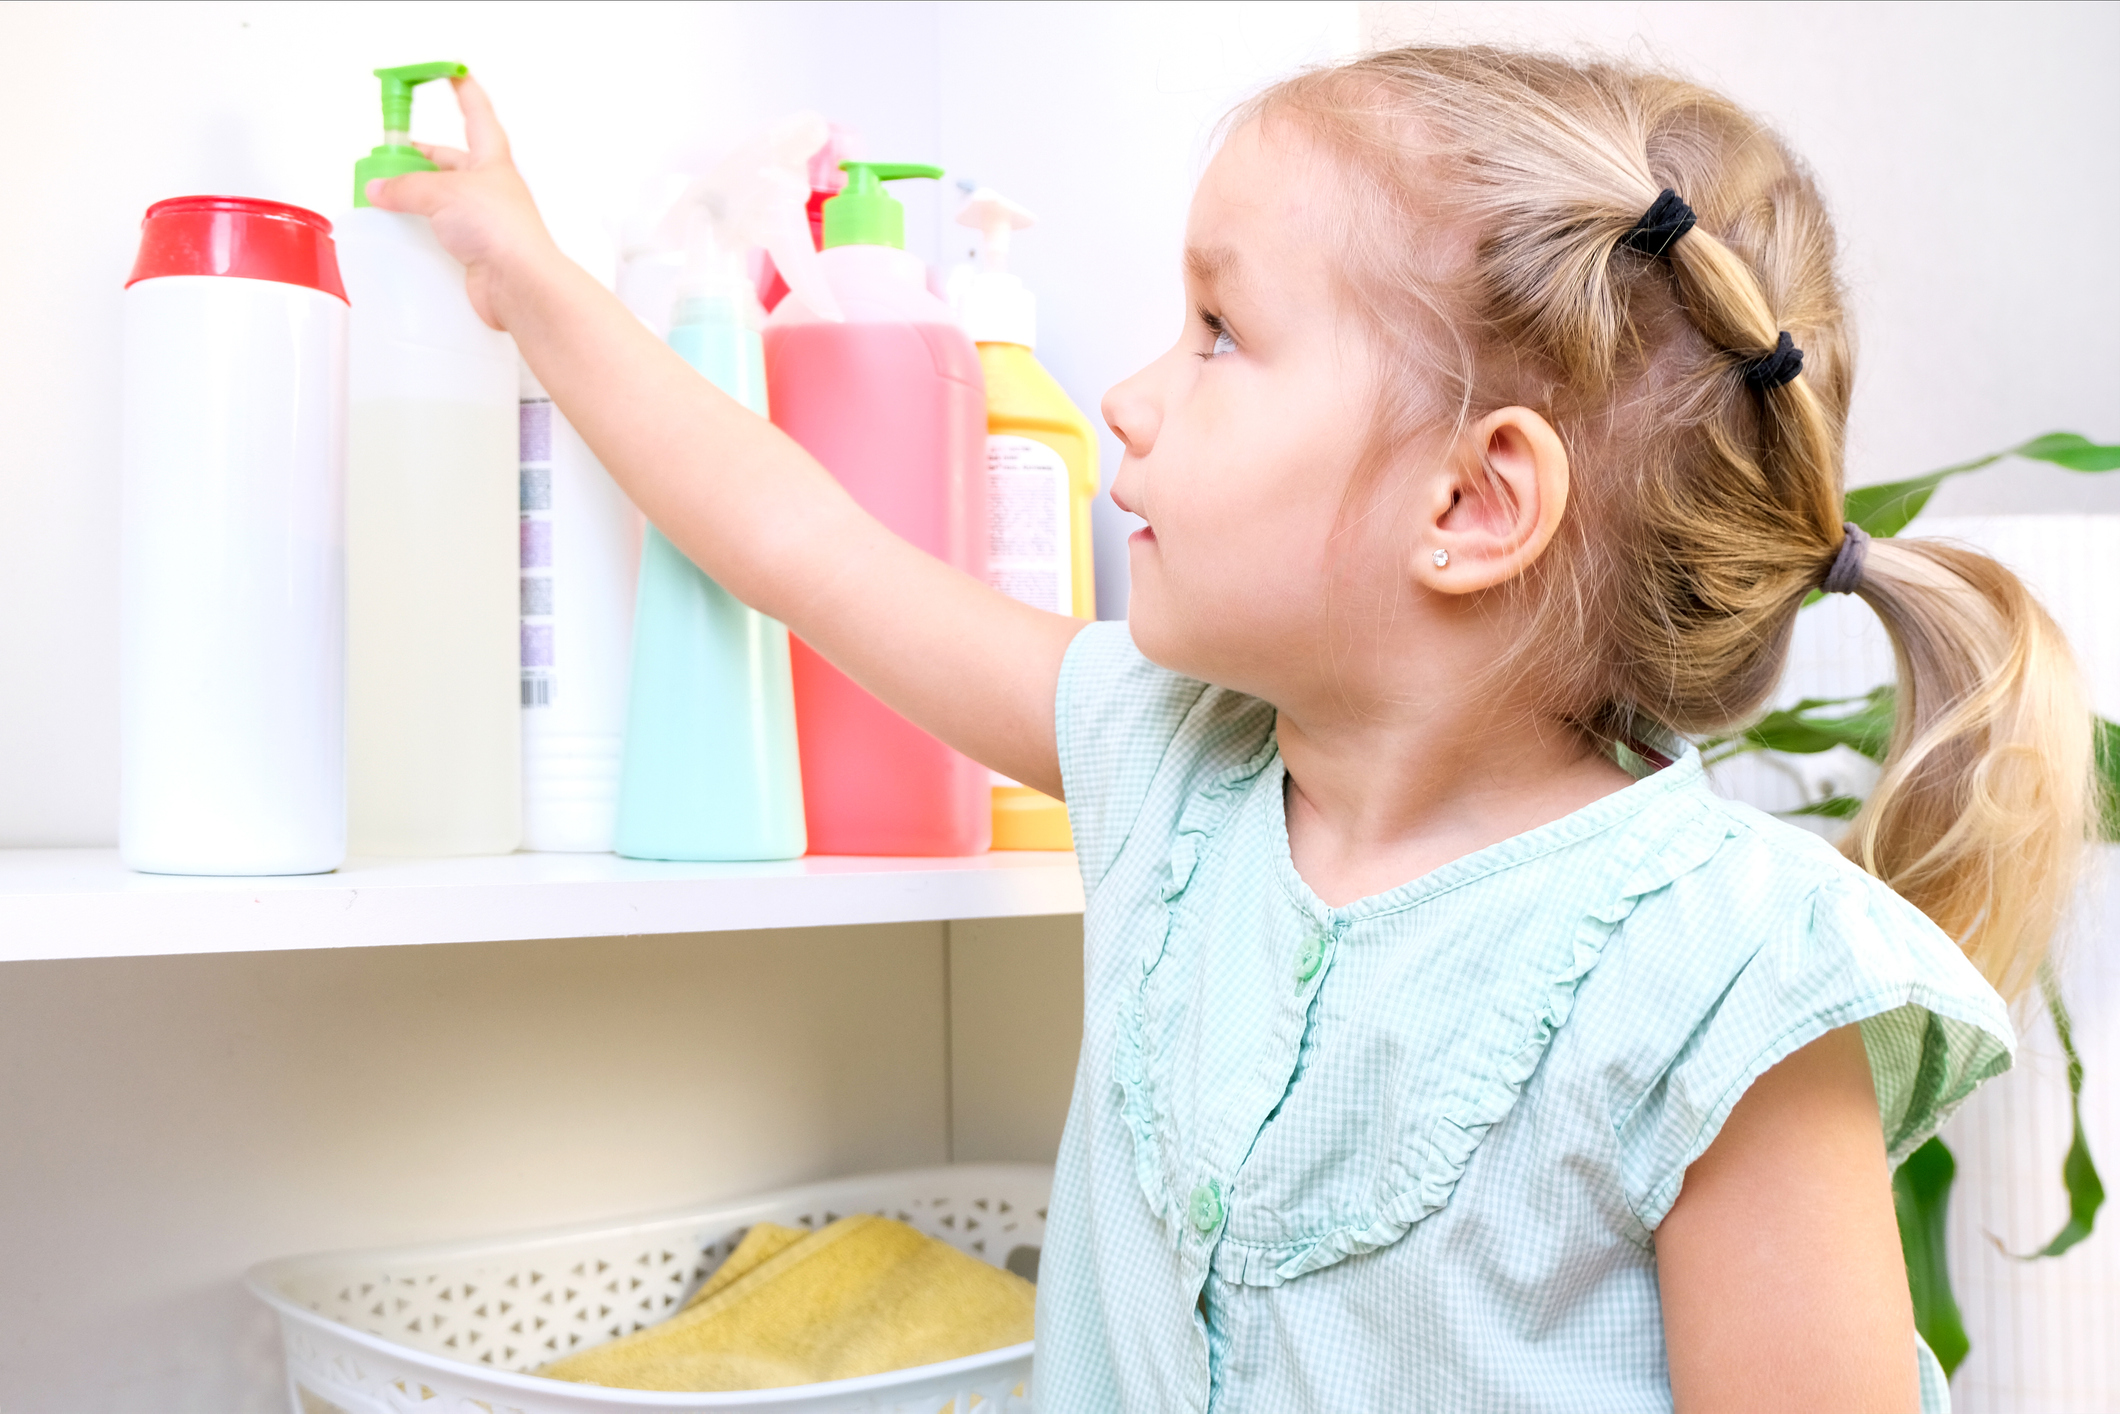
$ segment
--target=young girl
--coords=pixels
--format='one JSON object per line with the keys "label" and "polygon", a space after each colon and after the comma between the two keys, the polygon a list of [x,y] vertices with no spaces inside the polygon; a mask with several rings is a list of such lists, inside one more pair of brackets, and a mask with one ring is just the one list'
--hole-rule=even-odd
{"label": "young girl", "polygon": [[[1243,109],[1193,199],[1184,258],[1189,315],[1173,349],[1107,395],[1103,412],[1127,450],[1112,495],[1148,523],[1131,541],[1131,621],[1087,626],[1017,604],[894,539],[792,441],[709,386],[551,245],[478,86],[461,83],[470,152],[432,151],[444,171],[373,184],[375,205],[430,215],[488,322],[503,327],[630,496],[710,575],[799,634],[907,718],[997,770],[1068,799],[1087,893],[1085,1043],[1056,1178],[1038,1300],[1040,1411],[1942,1410],[1948,1391],[1913,1329],[1887,1174],[2011,1053],[2003,1000],[2036,966],[2086,833],[2090,718],[2064,643],[2015,578],[1978,554],[1923,540],[1870,541],[1841,522],[1842,436],[1853,372],[1831,228],[1809,175],[1760,123],[1710,92],[1654,73],[1483,49],[1403,49],[1290,79]],[[1861,595],[1891,630],[1901,684],[1892,755],[1841,856],[1806,833],[1712,795],[1690,738],[1744,722],[1777,685],[1797,609],[1817,589]]]}

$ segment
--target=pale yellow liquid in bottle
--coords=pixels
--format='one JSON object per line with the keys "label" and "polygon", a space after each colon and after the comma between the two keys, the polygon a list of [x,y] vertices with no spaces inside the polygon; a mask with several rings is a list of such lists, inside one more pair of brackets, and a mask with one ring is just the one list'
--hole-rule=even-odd
{"label": "pale yellow liquid in bottle", "polygon": [[348,484],[348,750],[349,846],[351,853],[430,856],[507,853],[520,841],[519,537],[517,427],[513,407],[383,398],[351,406]]}

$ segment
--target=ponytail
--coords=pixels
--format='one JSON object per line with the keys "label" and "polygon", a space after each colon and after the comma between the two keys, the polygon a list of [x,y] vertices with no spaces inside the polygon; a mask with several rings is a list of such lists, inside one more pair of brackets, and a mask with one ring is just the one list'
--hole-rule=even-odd
{"label": "ponytail", "polygon": [[2094,821],[2092,717],[2082,681],[2059,629],[2013,573],[1986,556],[1939,540],[1873,541],[1857,593],[1878,615],[1890,635],[1898,669],[1897,713],[1881,777],[1841,845],[1855,862],[1905,897],[1953,937],[1998,990],[2012,1000],[2028,991],[2071,897]]}

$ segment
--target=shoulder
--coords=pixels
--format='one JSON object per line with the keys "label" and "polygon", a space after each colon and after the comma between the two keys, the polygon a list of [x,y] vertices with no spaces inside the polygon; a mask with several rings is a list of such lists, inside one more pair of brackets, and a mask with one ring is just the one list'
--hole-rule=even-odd
{"label": "shoulder", "polygon": [[1117,856],[1144,810],[1157,798],[1181,799],[1200,781],[1254,758],[1273,732],[1274,710],[1260,700],[1169,671],[1142,656],[1124,622],[1099,622],[1077,634],[1064,660],[1056,700],[1056,733],[1062,777],[1085,885],[1093,890]]}
{"label": "shoulder", "polygon": [[1639,904],[1598,981],[1609,1008],[1624,1015],[1626,1061],[1610,1073],[1625,1077],[1611,1097],[1627,1197],[1646,1227],[1653,1229],[1677,1197],[1685,1169],[1704,1152],[1750,1084],[1781,1060],[1830,1030],[1860,1024],[1893,1164],[1920,1144],[1981,1081],[2007,1067],[2014,1041],[2004,1004],[1952,941],[1925,916],[1822,839],[1749,807],[1712,798],[1709,809],[1724,838],[1712,856]]}
{"label": "shoulder", "polygon": [[1846,973],[1852,984],[1888,992],[1913,983],[1977,1023],[2001,1019],[2001,1001],[1951,939],[1924,914],[1821,837],[1747,805],[1715,798],[1711,807],[1725,833],[1723,845],[1701,870],[1678,880],[1668,899],[1646,911],[1644,924],[1667,936],[1684,931],[1687,951],[1704,958],[1714,970],[1766,961],[1810,973],[1822,968]]}

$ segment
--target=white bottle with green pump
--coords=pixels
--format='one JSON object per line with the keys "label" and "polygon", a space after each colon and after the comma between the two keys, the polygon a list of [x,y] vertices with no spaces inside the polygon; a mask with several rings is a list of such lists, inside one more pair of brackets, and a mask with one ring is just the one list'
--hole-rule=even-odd
{"label": "white bottle with green pump", "polygon": [[347,491],[349,849],[357,854],[438,856],[505,853],[517,848],[521,833],[518,448],[518,363],[512,338],[485,325],[468,302],[464,268],[441,247],[424,217],[373,209],[366,200],[367,181],[435,168],[407,139],[413,91],[419,83],[465,75],[462,64],[437,63],[374,71],[382,83],[384,143],[356,164],[354,206],[337,223],[339,261],[350,301],[350,437]]}

